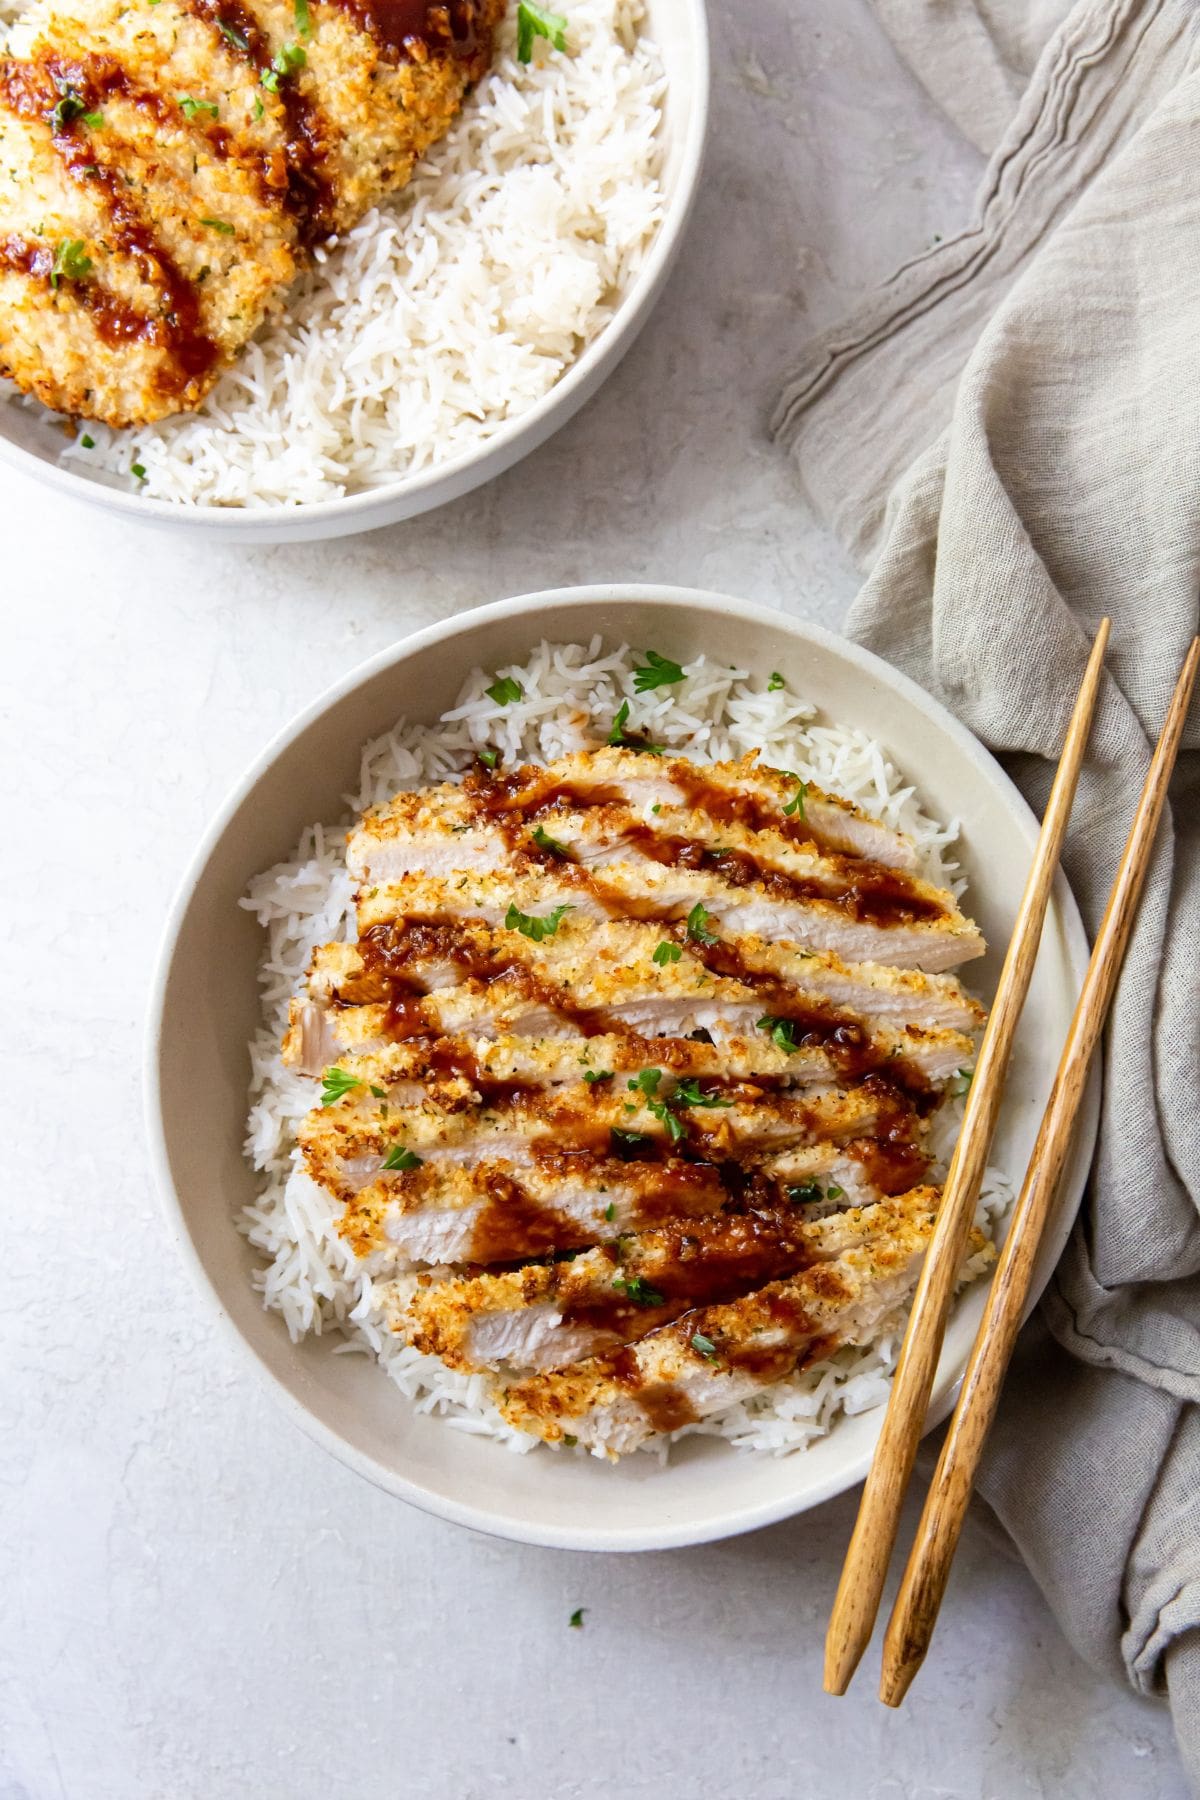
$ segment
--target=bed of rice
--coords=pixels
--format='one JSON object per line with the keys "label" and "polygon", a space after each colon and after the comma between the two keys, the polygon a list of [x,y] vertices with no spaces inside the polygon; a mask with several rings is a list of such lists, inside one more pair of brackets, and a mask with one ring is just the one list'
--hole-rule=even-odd
{"label": "bed of rice", "polygon": [[[244,900],[267,932],[262,964],[263,1024],[251,1046],[253,1076],[246,1151],[265,1179],[259,1199],[241,1216],[240,1227],[266,1260],[254,1277],[266,1307],[278,1311],[294,1340],[308,1332],[331,1335],[335,1351],[373,1355],[418,1410],[443,1413],[450,1427],[495,1438],[516,1452],[535,1448],[536,1441],[508,1427],[489,1402],[486,1378],[458,1375],[394,1337],[379,1322],[370,1280],[336,1232],[337,1204],[299,1168],[294,1128],[314,1102],[314,1083],[284,1069],[279,1050],[289,1000],[299,990],[314,946],[355,935],[351,887],[344,863],[344,835],[353,817],[403,788],[451,778],[471,765],[480,746],[497,747],[506,761],[545,762],[598,741],[624,698],[630,701],[632,719],[656,740],[703,761],[760,750],[765,760],[846,796],[914,837],[923,854],[925,874],[961,891],[951,851],[958,825],[931,820],[883,748],[862,733],[827,722],[788,685],[767,691],[768,672],[716,667],[703,658],[687,665],[685,683],[639,697],[632,686],[635,658],[625,646],[607,652],[598,637],[586,646],[543,644],[521,667],[471,672],[455,705],[436,726],[401,723],[363,751],[359,786],[342,821],[308,827],[291,858],[260,875]],[[884,1400],[897,1346],[898,1314],[870,1346],[849,1349],[686,1431],[720,1435],[742,1450],[779,1454],[798,1450],[827,1432],[838,1414],[864,1412]],[[987,1230],[1011,1195],[999,1172],[986,1179],[978,1219]],[[499,672],[517,677],[525,697],[500,711],[484,691]],[[944,1160],[952,1143],[960,1107],[949,1105],[938,1118],[938,1148]],[[640,1453],[667,1456],[670,1445],[661,1439]]]}
{"label": "bed of rice", "polygon": [[[515,4],[499,38],[496,61],[444,139],[431,149],[406,189],[325,250],[293,290],[286,312],[262,329],[199,410],[143,429],[116,431],[89,423],[90,450],[77,437],[62,458],[129,484],[134,463],[146,470],[141,492],[172,501],[275,507],[370,489],[477,447],[546,394],[604,328],[637,274],[663,215],[659,127],[665,84],[659,52],[641,32],[642,0],[571,0],[567,54],[538,41],[529,66],[515,57]],[[12,0],[0,0],[0,21],[22,11]]]}

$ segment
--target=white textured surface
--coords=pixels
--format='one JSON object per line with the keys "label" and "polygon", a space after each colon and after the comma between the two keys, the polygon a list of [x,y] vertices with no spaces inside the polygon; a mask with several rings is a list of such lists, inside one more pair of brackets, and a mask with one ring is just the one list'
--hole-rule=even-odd
{"label": "white textured surface", "polygon": [[723,587],[837,625],[854,586],[852,571],[810,518],[760,431],[764,403],[792,343],[964,211],[977,169],[897,67],[859,0],[742,0],[716,15],[715,128],[703,199],[681,267],[640,344],[611,384],[557,440],[492,487],[425,521],[325,549],[202,552],[68,507],[11,476],[0,490],[5,877],[0,904],[0,972],[21,1030],[7,1059],[0,1388],[0,1800],[321,1800],[344,1794],[412,1800],[610,1800],[610,1795],[767,1800],[1183,1799],[1167,1716],[1097,1679],[1067,1649],[1026,1574],[976,1525],[968,1530],[932,1658],[900,1715],[873,1700],[875,1652],[846,1701],[820,1694],[822,1629],[854,1507],[851,1497],[753,1538],[699,1551],[625,1560],[549,1554],[469,1537],[372,1491],[292,1431],[211,1329],[167,1245],[142,1158],[137,1071],[145,990],[169,893],[206,819],[249,755],[330,677],[412,627],[489,597],[568,580],[641,577]]}

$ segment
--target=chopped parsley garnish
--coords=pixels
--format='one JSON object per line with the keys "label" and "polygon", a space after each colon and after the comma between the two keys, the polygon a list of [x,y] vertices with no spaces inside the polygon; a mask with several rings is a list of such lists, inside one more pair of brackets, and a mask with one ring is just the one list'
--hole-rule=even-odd
{"label": "chopped parsley garnish", "polygon": [[249,52],[249,42],[241,31],[219,18],[216,21],[217,27],[223,37],[233,46],[243,52]]}
{"label": "chopped parsley garnish", "polygon": [[560,859],[570,859],[570,853],[567,847],[552,837],[540,825],[535,827],[531,835],[534,843],[540,848]]}
{"label": "chopped parsley garnish", "polygon": [[679,946],[668,940],[663,940],[657,946],[652,955],[652,962],[660,966],[681,961],[682,951]]}
{"label": "chopped parsley garnish", "polygon": [[505,919],[505,928],[518,930],[533,942],[538,943],[556,934],[566,912],[574,909],[568,904],[561,904],[544,917],[522,913],[514,903],[510,903]]}
{"label": "chopped parsley garnish", "polygon": [[611,1222],[615,1219],[616,1207],[614,1202],[610,1202],[605,1209],[603,1216],[607,1222]]}
{"label": "chopped parsley garnish", "polygon": [[532,0],[520,0],[517,13],[517,56],[520,63],[527,64],[532,60],[534,38],[539,37],[546,39],[557,51],[565,51],[567,19]]}
{"label": "chopped parsley garnish", "polygon": [[783,810],[785,816],[791,816],[797,813],[802,821],[805,817],[805,801],[808,789],[808,783],[801,781],[794,796],[791,801],[784,805]]}
{"label": "chopped parsley garnish", "polygon": [[499,759],[499,753],[495,750],[486,746],[480,748],[477,752],[478,759],[490,770],[494,771],[498,765]]}
{"label": "chopped parsley garnish", "polygon": [[652,1157],[656,1147],[656,1140],[649,1135],[627,1131],[613,1127],[610,1134],[612,1154],[622,1161],[646,1160],[647,1152]]}
{"label": "chopped parsley garnish", "polygon": [[329,1106],[342,1099],[349,1092],[363,1083],[336,1065],[326,1069],[322,1078],[322,1106]]}
{"label": "chopped parsley garnish", "polygon": [[216,103],[198,99],[188,95],[180,95],[177,100],[186,118],[190,120],[200,113],[207,113],[214,119],[219,117],[219,108]]}
{"label": "chopped parsley garnish", "polygon": [[626,735],[625,728],[629,717],[630,707],[628,701],[623,701],[613,719],[607,741],[610,746],[627,748],[647,754],[660,755],[664,754],[665,746],[654,744]]}
{"label": "chopped parsley garnish", "polygon": [[147,478],[147,472],[144,466],[139,463],[135,463],[131,465],[131,473],[139,482],[144,482]]}
{"label": "chopped parsley garnish", "polygon": [[844,1191],[840,1186],[832,1185],[826,1189],[826,1198],[829,1200],[836,1200],[844,1197]]}
{"label": "chopped parsley garnish", "polygon": [[312,29],[309,0],[294,0],[294,16],[296,28],[300,37],[307,38],[311,36]]}
{"label": "chopped parsley garnish", "polygon": [[718,936],[707,929],[712,916],[698,901],[687,917],[686,930],[689,938],[702,944],[712,945],[718,942]]}
{"label": "chopped parsley garnish", "polygon": [[685,679],[684,670],[678,663],[652,650],[646,650],[646,666],[634,668],[633,673],[635,693],[651,691],[663,686],[677,684]]}
{"label": "chopped parsley garnish", "polygon": [[698,1332],[693,1334],[690,1342],[693,1349],[699,1354],[707,1359],[713,1359],[716,1355],[716,1346],[712,1339]]}
{"label": "chopped parsley garnish", "polygon": [[394,1145],[382,1165],[382,1169],[386,1171],[410,1171],[422,1166],[423,1160],[408,1149],[400,1145]]}
{"label": "chopped parsley garnish", "polygon": [[299,44],[285,44],[273,58],[269,69],[260,75],[261,85],[272,93],[277,93],[280,79],[289,77],[307,64],[307,53]]}
{"label": "chopped parsley garnish", "polygon": [[957,1074],[957,1081],[952,1090],[952,1097],[963,1097],[969,1092],[975,1070],[971,1069],[958,1069]]}
{"label": "chopped parsley garnish", "polygon": [[265,110],[260,97],[256,96],[254,100],[252,111],[252,116],[256,121],[262,118]]}
{"label": "chopped parsley garnish", "polygon": [[671,1100],[671,1105],[680,1106],[706,1108],[727,1108],[732,1106],[733,1102],[712,1093],[705,1093],[700,1089],[696,1078],[690,1077],[679,1082]]}
{"label": "chopped parsley garnish", "polygon": [[95,447],[95,440],[89,435],[85,433],[80,439],[81,446],[86,449],[91,449]]}
{"label": "chopped parsley garnish", "polygon": [[93,269],[93,262],[85,253],[83,240],[63,240],[56,248],[50,275],[50,286],[56,290],[62,279],[83,280]]}
{"label": "chopped parsley garnish", "polygon": [[653,1097],[656,1093],[662,1078],[662,1071],[656,1068],[641,1071],[637,1076],[630,1078],[627,1082],[628,1089],[632,1091],[639,1091],[647,1097]]}
{"label": "chopped parsley garnish", "polygon": [[[585,1608],[581,1607],[571,1613],[568,1625],[572,1628],[582,1628]],[[577,1442],[577,1438],[564,1433],[564,1443],[572,1446]]]}
{"label": "chopped parsley garnish", "polygon": [[498,706],[505,706],[520,700],[525,696],[521,683],[511,677],[498,677],[494,683],[484,691]]}
{"label": "chopped parsley garnish", "polygon": [[773,1015],[765,1015],[756,1022],[756,1029],[768,1033],[779,1050],[786,1054],[794,1054],[799,1048],[796,1033],[796,1027],[793,1021]]}
{"label": "chopped parsley garnish", "polygon": [[777,671],[772,671],[767,684],[767,691],[770,692],[778,691],[783,688],[785,684],[783,675]]}
{"label": "chopped parsley garnish", "polygon": [[104,116],[102,111],[94,110],[83,114],[83,122],[91,129],[101,129],[104,125]]}
{"label": "chopped parsley garnish", "polygon": [[77,89],[69,84],[60,84],[60,98],[49,114],[49,122],[54,131],[60,131],[86,111],[86,103]]}
{"label": "chopped parsley garnish", "polygon": [[619,1274],[614,1277],[612,1285],[636,1305],[647,1308],[660,1306],[665,1303],[665,1296],[646,1282],[643,1277]]}
{"label": "chopped parsley garnish", "polygon": [[369,1090],[372,1096],[381,1100],[386,1099],[386,1090],[376,1085],[372,1084]]}
{"label": "chopped parsley garnish", "polygon": [[583,1079],[585,1083],[592,1084],[607,1080],[612,1078],[614,1072],[611,1070],[595,1071],[589,1070],[585,1072]]}
{"label": "chopped parsley garnish", "polygon": [[235,227],[227,222],[208,217],[203,217],[198,221],[202,225],[226,235],[235,235]]}
{"label": "chopped parsley garnish", "polygon": [[787,1198],[790,1203],[798,1205],[814,1204],[820,1201],[822,1197],[822,1191],[818,1183],[814,1180],[799,1184],[786,1187]]}
{"label": "chopped parsley garnish", "polygon": [[578,1442],[577,1436],[569,1433],[564,1433],[562,1441],[566,1447],[575,1447]]}

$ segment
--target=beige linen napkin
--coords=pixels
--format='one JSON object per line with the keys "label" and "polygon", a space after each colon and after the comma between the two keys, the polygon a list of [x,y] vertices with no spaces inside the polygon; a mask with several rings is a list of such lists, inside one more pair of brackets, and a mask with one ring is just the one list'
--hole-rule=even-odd
{"label": "beige linen napkin", "polygon": [[[1106,611],[1115,621],[1109,668],[1064,863],[1090,930],[1096,927],[1176,671],[1197,621],[1200,589],[1200,11],[1188,0],[1082,0],[1054,28],[990,162],[973,225],[904,267],[853,319],[807,348],[781,397],[774,424],[812,499],[869,571],[848,630],[936,693],[999,755],[1036,808],[1043,805],[1095,623]],[[1094,1664],[1124,1671],[1142,1692],[1168,1691],[1184,1756],[1200,1781],[1200,721],[1195,708],[1106,1041],[1102,1128],[1083,1213],[1038,1317],[1023,1336],[981,1482],[1075,1644]],[[946,109],[969,115],[972,44],[987,105],[997,112],[1041,21],[1052,26],[1061,6],[937,0],[877,0],[882,17],[919,74],[934,69]]]}

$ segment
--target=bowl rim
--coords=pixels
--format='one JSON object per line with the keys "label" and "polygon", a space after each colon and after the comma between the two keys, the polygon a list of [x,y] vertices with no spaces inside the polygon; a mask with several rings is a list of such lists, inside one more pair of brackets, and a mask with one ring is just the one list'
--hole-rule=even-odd
{"label": "bowl rim", "polygon": [[[149,1159],[165,1222],[198,1291],[284,1412],[315,1442],[372,1484],[434,1516],[490,1536],[554,1549],[625,1553],[680,1548],[735,1536],[783,1521],[845,1492],[867,1475],[873,1444],[793,1501],[788,1495],[747,1503],[708,1523],[611,1528],[530,1524],[439,1494],[377,1461],[315,1415],[226,1312],[219,1288],[192,1239],[172,1174],[162,1103],[162,1057],[166,1000],[178,934],[209,861],[229,825],[270,767],[322,715],[367,682],[428,648],[452,641],[471,626],[520,617],[559,617],[615,601],[649,602],[679,609],[713,604],[751,625],[781,626],[843,658],[864,675],[879,680],[938,721],[972,762],[1005,788],[1032,849],[1041,825],[1035,813],[994,756],[939,700],[882,657],[822,626],[717,591],[671,585],[614,582],[538,590],[460,612],[397,640],[342,675],[279,729],[226,794],[183,873],[171,902],[160,939],[147,1008],[143,1068],[143,1104]],[[1038,1256],[1057,1262],[1081,1202],[1098,1127],[1102,1063],[1097,1052],[1086,1087],[1057,1211],[1043,1237]],[[1076,901],[1060,868],[1053,896],[1076,989],[1080,985],[1091,951]],[[925,1416],[923,1435],[949,1415],[961,1386],[961,1371]],[[1022,1317],[1028,1318],[1045,1285],[1036,1280]]]}
{"label": "bowl rim", "polygon": [[[276,526],[285,542],[290,522],[310,528],[330,522],[357,521],[362,529],[388,521],[373,517],[398,502],[422,497],[443,483],[449,486],[479,463],[498,462],[497,475],[523,456],[522,441],[531,436],[530,453],[553,432],[552,416],[561,409],[563,425],[588,396],[588,383],[619,362],[645,322],[678,251],[695,202],[706,143],[711,99],[711,52],[706,0],[680,0],[690,13],[694,93],[684,133],[676,186],[641,268],[607,324],[552,387],[531,406],[503,424],[493,436],[446,461],[357,492],[291,507],[257,506],[230,507],[156,499],[102,483],[73,468],[43,458],[0,433],[0,461],[61,493],[136,521],[211,530],[233,540]],[[411,517],[443,503],[434,498],[409,510]]]}

